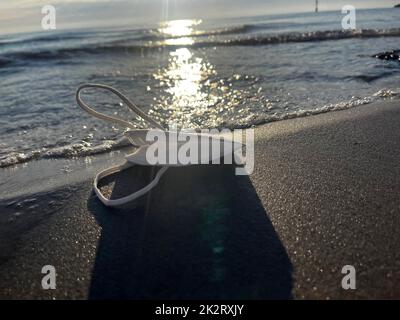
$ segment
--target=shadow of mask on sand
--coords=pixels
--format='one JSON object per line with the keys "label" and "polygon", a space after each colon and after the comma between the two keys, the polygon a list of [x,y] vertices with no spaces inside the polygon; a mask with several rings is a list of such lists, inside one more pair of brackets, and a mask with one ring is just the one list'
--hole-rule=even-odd
{"label": "shadow of mask on sand", "polygon": [[[287,254],[252,185],[248,176],[236,176],[234,165],[200,165],[168,169],[157,187],[125,208],[111,209],[103,206],[93,193],[88,202],[88,207],[102,228],[93,271],[89,298],[94,299],[282,299],[291,298],[292,284],[292,266]],[[103,191],[116,198],[126,195],[147,184],[155,174],[157,167],[133,167],[122,173],[115,174],[104,181]]]}

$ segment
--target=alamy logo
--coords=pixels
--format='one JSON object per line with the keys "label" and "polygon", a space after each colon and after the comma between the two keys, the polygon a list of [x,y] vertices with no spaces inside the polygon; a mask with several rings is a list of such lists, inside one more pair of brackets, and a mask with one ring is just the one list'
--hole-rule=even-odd
{"label": "alamy logo", "polygon": [[342,9],[342,14],[347,14],[343,17],[342,22],[342,26],[343,30],[355,30],[356,28],[356,10],[354,6],[350,5],[344,5]]}
{"label": "alamy logo", "polygon": [[215,129],[208,130],[204,129],[199,133],[193,130],[170,131],[156,130],[149,130],[146,136],[146,141],[151,143],[146,148],[146,160],[149,165],[166,165],[173,166],[207,164],[235,164],[241,167],[236,167],[236,175],[251,175],[254,169],[254,129],[243,130],[239,129],[233,131],[226,129],[221,130]]}
{"label": "alamy logo", "polygon": [[54,6],[50,5],[45,5],[44,7],[43,5],[41,12],[44,16],[42,19],[41,24],[43,30],[55,30],[56,28],[56,10]]}
{"label": "alamy logo", "polygon": [[341,273],[343,274],[347,274],[342,278],[342,287],[344,290],[353,289],[353,290],[356,289],[356,271],[354,266],[350,265],[345,265],[342,269]]}
{"label": "alamy logo", "polygon": [[50,265],[44,265],[41,271],[42,274],[46,274],[45,275],[42,279],[41,283],[44,290],[55,289],[56,289],[56,270],[54,266]]}

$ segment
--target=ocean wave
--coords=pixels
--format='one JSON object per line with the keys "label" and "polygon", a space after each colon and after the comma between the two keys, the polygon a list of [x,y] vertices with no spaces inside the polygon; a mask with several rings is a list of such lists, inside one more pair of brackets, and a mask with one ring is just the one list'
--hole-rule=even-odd
{"label": "ocean wave", "polygon": [[0,48],[4,46],[11,45],[27,44],[44,42],[42,43],[52,42],[56,42],[70,40],[74,40],[78,39],[82,37],[82,35],[76,35],[72,34],[68,35],[64,34],[55,34],[57,35],[35,36],[25,37],[10,39],[4,39],[0,40]]}
{"label": "ocean wave", "polygon": [[[348,101],[323,106],[318,108],[293,111],[278,115],[276,114],[252,114],[243,118],[239,121],[233,122],[227,121],[220,124],[219,129],[226,128],[232,129],[237,128],[246,128],[271,122],[280,121],[288,119],[310,116],[328,112],[344,110],[382,100],[400,98],[400,91],[395,91],[387,89],[382,89],[374,94],[363,98],[357,97],[353,97]],[[49,149],[42,149],[24,153],[12,153],[0,159],[0,168],[2,168],[34,160],[45,159],[68,158],[72,158],[88,156],[104,153],[130,146],[129,141],[124,137],[117,140],[105,140],[101,144],[93,146],[89,143],[84,141],[83,142]]]}
{"label": "ocean wave", "polygon": [[243,38],[226,40],[218,45],[233,46],[239,45],[242,46],[247,46],[268,45],[286,43],[311,42],[318,41],[327,41],[348,39],[361,38],[363,39],[385,37],[400,37],[400,28],[394,28],[390,29],[376,29],[346,30],[319,31],[300,33],[290,33],[268,36],[258,36]]}
{"label": "ocean wave", "polygon": [[117,46],[109,45],[86,45],[88,46],[73,47],[69,48],[49,49],[40,50],[32,51],[22,50],[4,54],[0,58],[1,59],[7,60],[11,63],[25,63],[43,61],[49,62],[53,60],[60,60],[71,59],[76,58],[77,55],[81,55],[86,54],[91,55],[112,53],[125,52],[140,52],[147,47],[137,45],[121,45]]}
{"label": "ocean wave", "polygon": [[[238,34],[247,33],[253,30],[257,29],[257,25],[245,24],[243,25],[228,27],[226,27],[208,30],[200,30],[194,31],[191,35],[190,33],[190,37],[205,37],[221,35],[227,35]],[[173,36],[175,37],[167,36],[163,33],[159,33],[157,37],[162,39],[171,38],[179,38],[183,36]]]}
{"label": "ocean wave", "polygon": [[[165,40],[182,38],[179,36],[167,35],[156,29],[148,30],[135,30],[137,33],[130,34],[126,31],[122,32],[116,40],[112,38],[105,42],[103,37],[100,42],[86,43],[82,45],[74,45],[72,44],[68,47],[61,47],[38,49],[30,50],[24,47],[0,54],[0,69],[3,65],[2,61],[7,61],[8,65],[14,62],[23,62],[28,63],[31,61],[46,61],[59,59],[60,60],[72,58],[80,54],[108,54],[125,52],[126,53],[133,53],[155,50],[164,47],[170,47]],[[0,41],[0,47],[5,44],[17,44],[21,43],[26,44],[41,42],[55,42],[60,41],[86,39],[87,33],[77,33],[79,34],[66,35],[44,36],[32,37],[25,39],[18,39],[4,40]],[[221,35],[238,34],[250,31],[254,27],[250,25],[242,25],[240,26],[228,27],[209,30],[198,30],[193,32],[190,36],[191,38],[204,37],[209,37]],[[206,47],[208,43],[199,41],[199,47],[203,42]],[[96,33],[93,33],[93,37],[96,37]]]}
{"label": "ocean wave", "polygon": [[[105,37],[112,39],[107,42],[110,44],[116,42],[128,40],[152,40],[154,41],[169,38],[179,38],[179,35],[174,36],[165,34],[160,28],[152,28],[148,29],[131,29],[121,30],[87,31],[65,32],[59,32],[55,34],[30,36],[11,39],[0,39],[0,48],[5,45],[28,44],[41,42],[46,43],[73,40],[77,40],[86,39],[90,37],[95,39],[100,37],[103,41]],[[200,30],[193,30],[189,37],[203,37],[219,35],[240,34],[249,32],[260,27],[260,26],[248,24],[242,24],[244,25],[222,27],[220,28]]]}
{"label": "ocean wave", "polygon": [[370,83],[374,82],[378,80],[392,76],[398,74],[392,70],[389,70],[389,71],[378,73],[380,74],[374,74],[368,75],[370,74],[361,75],[357,75],[346,77],[344,78],[347,80],[356,80],[361,82]]}
{"label": "ocean wave", "polygon": [[11,52],[0,54],[0,68],[2,65],[1,61],[27,63],[31,61],[41,61],[60,60],[74,58],[78,55],[88,54],[89,55],[127,53],[140,53],[163,49],[168,49],[172,50],[181,47],[192,47],[197,48],[227,46],[249,46],[270,45],[288,43],[328,41],[359,38],[362,39],[384,37],[400,37],[400,28],[388,29],[369,29],[349,31],[336,30],[330,31],[320,31],[301,33],[287,33],[276,35],[254,35],[243,37],[235,37],[226,39],[217,37],[210,37],[211,35],[215,36],[249,30],[253,26],[249,25],[244,25],[234,28],[221,29],[198,34],[206,37],[206,40],[198,39],[194,36],[189,36],[195,39],[192,44],[180,44],[173,41],[169,43],[168,39],[174,39],[174,37],[156,37],[156,41],[119,40],[114,40],[107,43],[92,43],[76,46],[49,49],[27,50],[15,50]]}
{"label": "ocean wave", "polygon": [[94,146],[86,142],[77,143],[65,146],[48,149],[42,149],[24,153],[12,153],[0,159],[0,168],[27,162],[33,160],[43,159],[70,158],[89,156],[103,153],[129,146],[128,139],[122,138],[116,141],[112,140],[105,140],[102,144]]}
{"label": "ocean wave", "polygon": [[6,67],[7,67],[13,64],[13,60],[12,59],[4,58],[0,58],[0,69]]}
{"label": "ocean wave", "polygon": [[400,98],[400,91],[394,91],[387,89],[383,89],[370,96],[361,98],[359,97],[353,97],[348,101],[325,105],[314,109],[308,109],[298,110],[278,115],[273,115],[265,114],[267,115],[253,114],[244,118],[238,123],[234,123],[228,122],[224,123],[224,127],[231,128],[247,128],[251,126],[261,125],[262,124],[290,119],[311,116],[336,111],[346,110],[355,107],[369,104],[378,101],[388,99],[396,99]]}

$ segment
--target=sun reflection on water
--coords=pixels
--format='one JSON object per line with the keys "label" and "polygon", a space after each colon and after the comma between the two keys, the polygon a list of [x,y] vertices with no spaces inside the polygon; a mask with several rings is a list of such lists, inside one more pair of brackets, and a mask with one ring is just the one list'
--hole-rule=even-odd
{"label": "sun reflection on water", "polygon": [[206,65],[204,65],[201,58],[193,58],[191,51],[186,48],[181,48],[171,53],[171,59],[169,68],[166,70],[165,75],[173,82],[171,87],[166,90],[173,96],[178,98],[176,105],[183,108],[186,105],[193,105],[204,100],[206,94],[201,91],[202,86],[201,81],[206,77],[208,72],[213,72],[211,67],[209,71]]}
{"label": "sun reflection on water", "polygon": [[244,78],[237,74],[224,78],[218,75],[216,69],[209,61],[204,51],[189,46],[194,42],[190,36],[195,34],[194,26],[200,24],[202,20],[176,20],[163,23],[162,28],[158,30],[168,38],[163,42],[167,45],[175,45],[179,47],[173,51],[168,51],[168,58],[166,66],[159,69],[153,76],[158,83],[157,87],[162,92],[154,98],[154,102],[149,112],[159,121],[166,124],[166,119],[182,128],[209,127],[207,128],[218,127],[225,124],[245,111],[245,102],[248,94],[241,88],[234,88],[233,84],[243,82]]}
{"label": "sun reflection on water", "polygon": [[180,37],[182,38],[178,38],[166,39],[164,42],[165,45],[174,46],[184,46],[188,45],[188,46],[193,44],[194,42],[194,40],[192,38],[188,37]]}
{"label": "sun reflection on water", "polygon": [[196,115],[204,114],[211,105],[215,104],[217,97],[210,92],[210,77],[216,74],[214,67],[209,63],[205,62],[203,58],[195,57],[191,51],[187,48],[180,48],[170,53],[168,66],[160,71],[153,76],[159,81],[167,96],[162,98],[162,102],[167,109],[171,117],[177,121],[183,126],[192,124]]}
{"label": "sun reflection on water", "polygon": [[161,23],[161,28],[157,29],[162,35],[168,38],[162,42],[166,45],[177,46],[192,45],[195,41],[189,36],[196,34],[194,27],[202,23],[202,20],[192,20],[186,19],[188,20],[176,20],[168,21]]}
{"label": "sun reflection on water", "polygon": [[200,20],[192,20],[188,19],[186,20],[173,20],[164,22],[160,25],[162,26],[159,30],[159,32],[165,35],[175,37],[186,37],[192,35],[194,32],[194,27],[202,23],[202,21]]}

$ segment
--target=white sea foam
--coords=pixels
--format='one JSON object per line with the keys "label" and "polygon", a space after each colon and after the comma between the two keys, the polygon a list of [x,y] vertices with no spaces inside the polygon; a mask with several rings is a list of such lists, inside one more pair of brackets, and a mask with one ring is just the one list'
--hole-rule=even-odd
{"label": "white sea foam", "polygon": [[[310,109],[304,109],[290,112],[278,115],[279,114],[255,113],[243,118],[225,122],[224,126],[228,128],[244,128],[271,122],[295,118],[310,116],[333,111],[345,110],[351,108],[368,104],[382,100],[392,99],[396,99],[400,98],[400,91],[396,91],[387,89],[382,89],[370,96],[361,98],[359,97],[352,97],[350,100],[334,104],[330,104],[316,108]],[[107,152],[125,147],[130,145],[126,138],[121,138],[117,140],[107,140],[98,145],[92,146],[88,142],[77,143],[65,146],[48,149],[43,149],[25,153],[12,153],[0,160],[0,167],[5,167],[24,162],[36,159],[51,158],[70,158],[94,155]]]}
{"label": "white sea foam", "polygon": [[12,153],[0,160],[0,167],[5,167],[20,163],[23,163],[32,160],[38,159],[61,158],[72,158],[77,157],[88,156],[103,153],[118,149],[129,145],[128,140],[124,138],[116,141],[107,140],[100,144],[95,146],[90,146],[90,144],[83,142],[55,148],[49,149],[43,149],[25,153]]}

